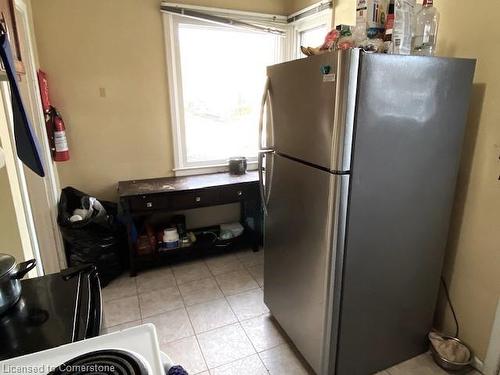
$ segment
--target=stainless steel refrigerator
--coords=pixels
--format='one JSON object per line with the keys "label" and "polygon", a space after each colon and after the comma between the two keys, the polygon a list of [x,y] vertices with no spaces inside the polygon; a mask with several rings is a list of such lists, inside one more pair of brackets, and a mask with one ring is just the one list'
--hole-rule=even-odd
{"label": "stainless steel refrigerator", "polygon": [[373,54],[352,50],[307,58],[268,67],[268,79],[262,105],[260,129],[261,151],[259,155],[261,192],[265,212],[264,299],[273,316],[317,374],[359,375],[372,374],[428,350],[426,336],[432,326],[450,218],[476,60]]}

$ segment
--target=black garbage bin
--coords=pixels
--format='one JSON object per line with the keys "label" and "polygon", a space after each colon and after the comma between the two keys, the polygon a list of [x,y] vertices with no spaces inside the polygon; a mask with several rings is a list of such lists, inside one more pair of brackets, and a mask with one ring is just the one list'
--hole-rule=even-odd
{"label": "black garbage bin", "polygon": [[114,278],[121,274],[125,265],[126,253],[125,228],[117,218],[117,204],[112,202],[98,200],[105,211],[94,212],[94,214],[77,221],[70,220],[76,210],[93,201],[92,197],[72,187],[67,187],[62,190],[58,207],[58,222],[64,242],[68,265],[72,267],[82,264],[92,264],[97,267],[102,286],[106,285]]}

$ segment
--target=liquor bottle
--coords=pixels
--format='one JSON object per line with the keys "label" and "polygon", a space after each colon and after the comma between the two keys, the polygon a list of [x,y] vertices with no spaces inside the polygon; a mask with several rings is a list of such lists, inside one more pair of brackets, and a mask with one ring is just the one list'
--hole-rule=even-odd
{"label": "liquor bottle", "polygon": [[433,5],[433,0],[424,0],[422,9],[417,14],[415,22],[415,32],[413,40],[413,54],[417,55],[432,56],[435,54],[436,45],[439,22],[439,12]]}

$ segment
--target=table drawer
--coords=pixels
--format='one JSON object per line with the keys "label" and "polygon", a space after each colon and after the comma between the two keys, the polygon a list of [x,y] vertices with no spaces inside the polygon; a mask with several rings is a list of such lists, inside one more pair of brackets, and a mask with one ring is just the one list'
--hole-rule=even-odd
{"label": "table drawer", "polygon": [[245,185],[237,185],[227,186],[220,190],[221,196],[220,198],[223,203],[228,203],[235,202],[252,199],[259,199],[258,184],[252,185]]}
{"label": "table drawer", "polygon": [[170,198],[171,209],[175,210],[188,209],[193,208],[210,206],[219,204],[219,193],[217,189],[209,189],[203,190],[188,191],[180,193],[172,194]]}
{"label": "table drawer", "polygon": [[169,207],[167,198],[162,196],[154,195],[144,195],[142,196],[135,196],[128,199],[129,201],[130,209],[134,211],[144,211],[162,209],[168,209]]}

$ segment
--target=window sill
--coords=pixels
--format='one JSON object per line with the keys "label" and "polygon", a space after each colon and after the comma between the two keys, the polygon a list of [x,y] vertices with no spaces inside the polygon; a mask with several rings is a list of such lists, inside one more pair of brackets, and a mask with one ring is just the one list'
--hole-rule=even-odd
{"label": "window sill", "polygon": [[[174,168],[173,171],[176,177],[188,176],[205,174],[218,173],[228,172],[229,168],[227,164],[218,164],[220,165],[200,166],[192,167]],[[257,161],[248,161],[248,169],[249,171],[253,170],[257,170],[258,165]]]}

